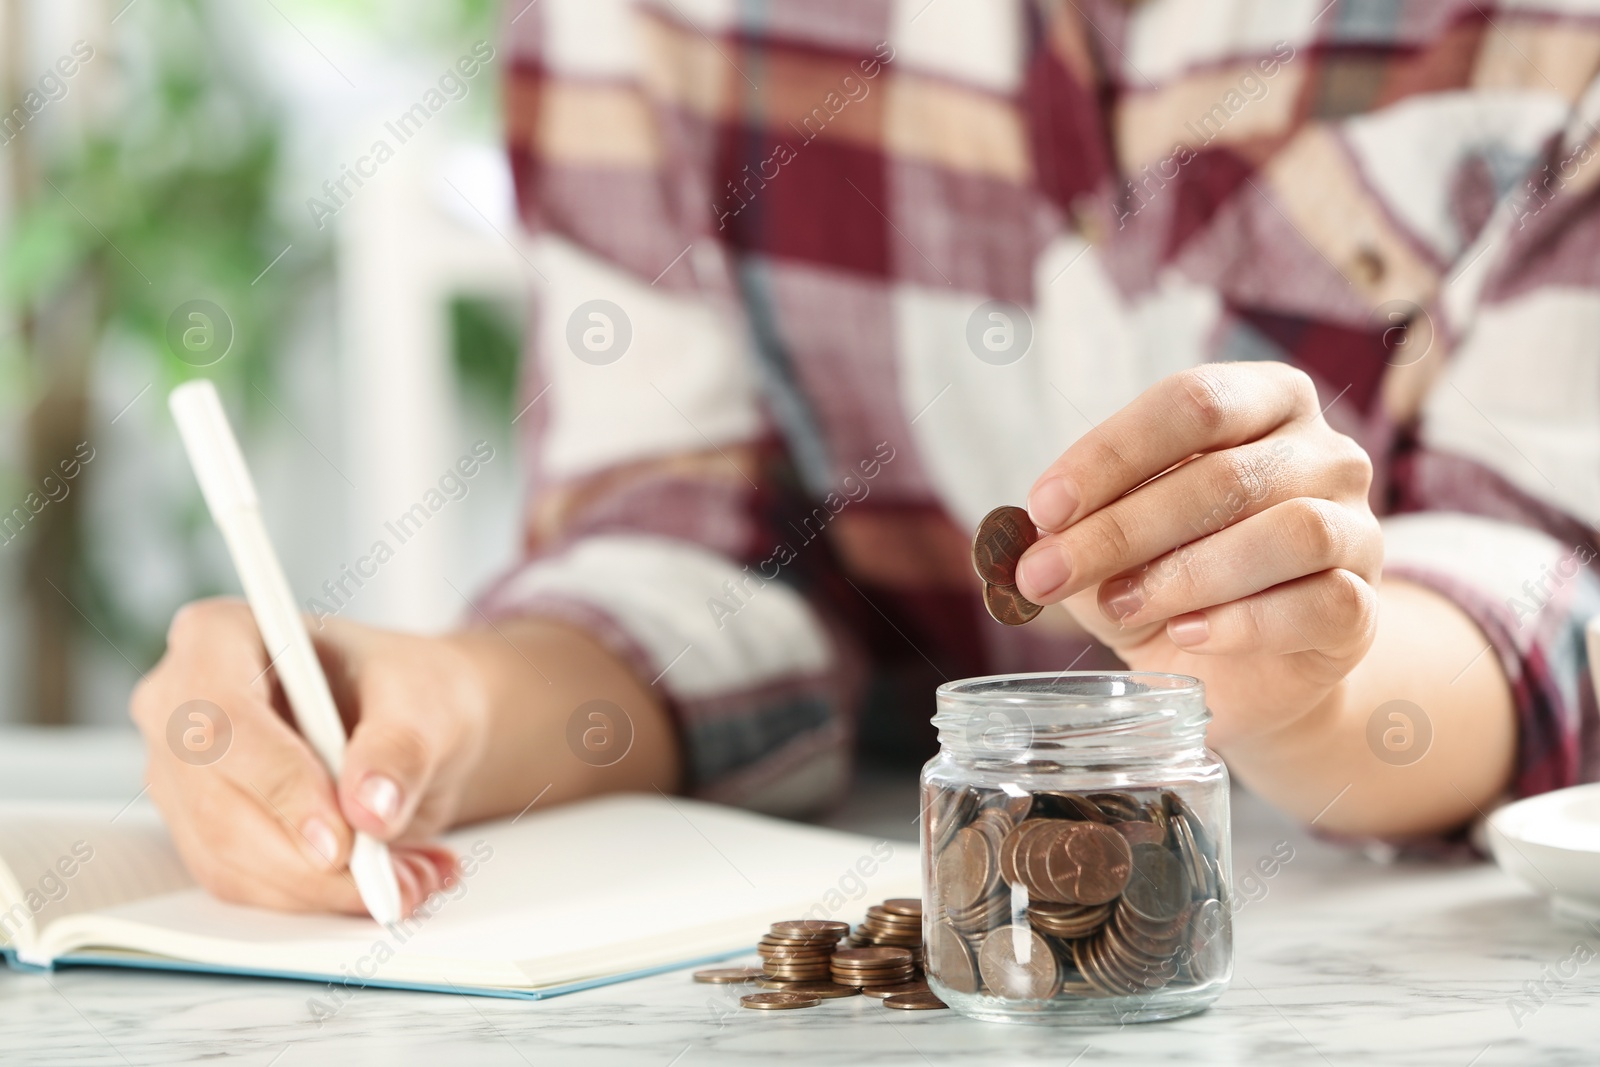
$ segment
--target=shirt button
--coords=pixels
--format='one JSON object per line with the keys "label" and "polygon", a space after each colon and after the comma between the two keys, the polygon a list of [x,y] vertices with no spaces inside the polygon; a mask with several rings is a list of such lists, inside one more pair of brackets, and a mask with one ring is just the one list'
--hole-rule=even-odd
{"label": "shirt button", "polygon": [[1380,252],[1371,245],[1363,245],[1353,257],[1348,272],[1355,280],[1367,287],[1377,286],[1383,279],[1386,272],[1386,264]]}

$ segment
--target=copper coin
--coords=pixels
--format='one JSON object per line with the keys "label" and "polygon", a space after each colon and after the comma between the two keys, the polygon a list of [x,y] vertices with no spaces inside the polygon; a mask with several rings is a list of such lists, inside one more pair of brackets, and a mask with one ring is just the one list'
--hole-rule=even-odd
{"label": "copper coin", "polygon": [[1014,886],[1022,883],[1023,872],[1020,863],[1021,850],[1028,835],[1049,824],[1052,820],[1044,819],[1029,819],[1020,823],[1006,835],[997,851],[998,864],[1001,877],[1008,885]]}
{"label": "copper coin", "polygon": [[1186,968],[1192,980],[1199,985],[1221,976],[1227,968],[1228,947],[1231,940],[1231,918],[1226,908],[1213,898],[1202,902],[1193,910],[1186,941]]}
{"label": "copper coin", "polygon": [[843,937],[851,931],[848,923],[826,920],[791,920],[773,923],[770,929],[772,934],[789,937],[826,936]]}
{"label": "copper coin", "polygon": [[978,936],[1005,920],[1010,912],[1010,903],[1009,894],[1002,890],[970,910],[962,912],[950,911],[946,916],[957,929],[970,936]]}
{"label": "copper coin", "polygon": [[1176,815],[1171,818],[1170,826],[1180,859],[1184,863],[1191,887],[1197,897],[1204,898],[1216,895],[1217,881],[1213,865],[1200,844],[1200,836],[1195,830],[1190,816]]}
{"label": "copper coin", "polygon": [[1162,827],[1153,822],[1124,822],[1113,823],[1113,828],[1119,832],[1130,846],[1137,844],[1164,844],[1166,835]]}
{"label": "copper coin", "polygon": [[1098,938],[1072,942],[1074,962],[1080,973],[1100,994],[1110,996],[1123,996],[1136,992],[1135,988],[1107,968],[1104,941]]}
{"label": "copper coin", "polygon": [[1138,845],[1131,848],[1132,870],[1122,897],[1128,906],[1141,917],[1156,922],[1168,922],[1177,917],[1190,897],[1190,888],[1184,866],[1171,851],[1159,845]]}
{"label": "copper coin", "polygon": [[[898,975],[911,973],[914,969],[914,965],[909,961],[902,964],[892,964],[868,967],[834,967],[831,972],[834,977],[843,981],[851,981],[857,984],[865,984],[855,979],[882,979]],[[881,981],[873,984],[887,984]]]}
{"label": "copper coin", "polygon": [[1038,539],[1037,530],[1025,510],[1015,506],[1002,506],[993,510],[982,519],[975,533],[972,548],[972,562],[979,577],[987,583],[998,585],[1014,585],[1017,562],[1025,550]]}
{"label": "copper coin", "polygon": [[927,966],[928,972],[954,991],[962,993],[975,993],[978,986],[978,973],[974,954],[958,930],[948,921],[933,923],[928,949]]}
{"label": "copper coin", "polygon": [[1013,824],[1020,822],[1028,816],[1033,806],[1033,796],[1029,792],[1016,795],[1005,792],[998,792],[985,801],[984,807],[1004,812],[1010,819]]}
{"label": "copper coin", "polygon": [[712,984],[734,984],[751,982],[760,978],[763,973],[760,968],[741,967],[737,968],[723,968],[700,970],[693,973],[693,981]]}
{"label": "copper coin", "polygon": [[1087,799],[1096,804],[1111,822],[1128,821],[1137,821],[1145,818],[1147,813],[1137,798],[1130,794],[1121,792],[1103,792],[1089,795]]}
{"label": "copper coin", "polygon": [[912,981],[883,986],[870,986],[862,988],[860,992],[865,996],[877,999],[881,999],[891,996],[931,991],[925,981],[914,980]]}
{"label": "copper coin", "polygon": [[1109,902],[1121,894],[1130,881],[1132,856],[1129,843],[1115,830],[1094,822],[1074,824],[1078,831],[1066,842],[1066,850],[1075,864],[1077,877],[1071,888],[1075,899],[1080,903],[1093,905]]}
{"label": "copper coin", "polygon": [[1085,797],[1077,794],[1055,791],[1041,792],[1035,796],[1035,808],[1048,817],[1072,819],[1083,821],[1103,822],[1108,821],[1099,807]]}
{"label": "copper coin", "polygon": [[885,1007],[900,1010],[934,1010],[947,1008],[946,1004],[930,991],[895,995],[884,998],[882,1002]]}
{"label": "copper coin", "polygon": [[[1065,845],[1078,831],[1078,827],[1094,824],[1052,820],[1040,820],[1042,825],[1026,839],[1019,857],[1018,870],[1030,892],[1030,897],[1065,903],[1079,903],[1073,893],[1073,886],[1057,877],[1058,872],[1062,877],[1070,876],[1074,883],[1078,873]],[[1052,869],[1053,861],[1059,870]]]}
{"label": "copper coin", "polygon": [[885,911],[895,914],[920,918],[923,913],[923,901],[919,898],[892,898],[883,902],[882,906]]}
{"label": "copper coin", "polygon": [[761,936],[760,943],[777,946],[808,947],[828,947],[837,943],[841,938],[832,935],[796,937],[770,933]]}
{"label": "copper coin", "polygon": [[1059,987],[1060,970],[1056,957],[1043,937],[1028,928],[1007,925],[999,927],[986,936],[979,954],[979,970],[985,985],[994,995],[1013,1000],[1043,1000],[1054,996]]}
{"label": "copper coin", "polygon": [[872,965],[876,964],[911,963],[911,955],[907,950],[900,948],[873,946],[859,948],[841,949],[834,954],[833,958],[836,963]]}
{"label": "copper coin", "polygon": [[937,878],[947,907],[963,909],[972,907],[986,896],[996,875],[994,858],[987,838],[980,832],[969,826],[959,830],[937,860]]}
{"label": "copper coin", "polygon": [[821,1003],[821,998],[814,995],[802,995],[785,992],[768,992],[744,995],[740,999],[741,1005],[747,1008],[762,1010],[784,1010],[813,1007]]}
{"label": "copper coin", "polygon": [[997,851],[1003,838],[1015,827],[1017,821],[1005,807],[985,807],[971,823],[972,828],[982,833]]}
{"label": "copper coin", "polygon": [[823,981],[814,982],[790,983],[783,992],[804,996],[813,996],[825,999],[841,998],[858,995],[860,991],[857,987],[844,985]]}
{"label": "copper coin", "polygon": [[952,790],[940,790],[933,792],[927,801],[924,810],[932,854],[937,855],[941,853],[957,831],[966,825],[977,808],[977,797],[967,786]]}
{"label": "copper coin", "polygon": [[770,946],[758,943],[758,954],[764,958],[773,959],[801,960],[828,959],[833,953],[833,947],[820,949],[806,948],[799,948],[791,946]]}
{"label": "copper coin", "polygon": [[1019,626],[1030,622],[1042,612],[1042,606],[1029,601],[1014,586],[989,584],[984,587],[983,600],[986,609],[993,619],[1009,626]]}

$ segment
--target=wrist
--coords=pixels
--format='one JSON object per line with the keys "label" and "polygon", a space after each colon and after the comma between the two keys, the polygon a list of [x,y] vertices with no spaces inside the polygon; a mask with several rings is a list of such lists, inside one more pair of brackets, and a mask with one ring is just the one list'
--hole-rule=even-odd
{"label": "wrist", "polygon": [[1308,708],[1299,714],[1269,725],[1265,728],[1232,739],[1225,744],[1216,746],[1217,751],[1231,765],[1251,766],[1282,759],[1299,753],[1314,752],[1337,734],[1350,694],[1348,678],[1342,678]]}

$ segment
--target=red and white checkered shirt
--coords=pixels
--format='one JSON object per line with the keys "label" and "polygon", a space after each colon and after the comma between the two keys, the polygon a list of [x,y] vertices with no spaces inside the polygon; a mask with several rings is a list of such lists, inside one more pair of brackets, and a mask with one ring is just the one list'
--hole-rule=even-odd
{"label": "red and white checkered shirt", "polygon": [[1598,776],[1596,714],[1582,627],[1600,608],[1592,567],[1600,509],[1600,146],[1600,4],[1581,0],[1397,0],[1383,4],[1311,0],[540,0],[509,20],[508,141],[524,219],[537,238],[538,292],[522,397],[529,476],[525,560],[484,598],[496,613],[554,615],[593,630],[663,693],[679,724],[691,788],[700,796],[794,812],[838,795],[856,747],[923,756],[935,684],[988,672],[1117,665],[1058,612],[1014,630],[987,620],[969,559],[970,530],[991,506],[1022,501],[1035,476],[1081,434],[1167,373],[1208,360],[1285,360],[1315,377],[1332,423],[1365,445],[1378,471],[1373,501],[1385,521],[1387,571],[1440,590],[1476,619],[1511,681],[1521,722],[1516,792],[1527,794]]}

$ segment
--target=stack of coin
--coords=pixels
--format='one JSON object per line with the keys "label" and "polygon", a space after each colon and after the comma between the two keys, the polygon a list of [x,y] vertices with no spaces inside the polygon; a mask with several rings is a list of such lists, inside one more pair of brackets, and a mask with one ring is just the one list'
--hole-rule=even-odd
{"label": "stack of coin", "polygon": [[1015,583],[1016,565],[1025,550],[1037,540],[1038,532],[1025,510],[1014,506],[1002,506],[986,515],[976,531],[972,548],[972,562],[979,577],[984,581],[983,601],[992,618],[1007,625],[1022,625],[1037,617],[1043,607],[1027,600],[1017,589]]}
{"label": "stack of coin", "polygon": [[864,921],[856,927],[849,942],[852,947],[862,947],[876,945],[905,948],[911,952],[914,965],[922,965],[922,901],[916,898],[894,898],[868,908]]}
{"label": "stack of coin", "polygon": [[831,961],[831,977],[835,984],[857,987],[886,987],[912,982],[917,972],[910,949],[887,946],[868,946],[866,947],[840,949],[834,952]]}
{"label": "stack of coin", "polygon": [[[762,968],[716,968],[695,972],[694,981],[718,984],[754,982],[773,992],[745,995],[741,1005],[755,1010],[781,1010],[816,1006],[823,1000],[864,994],[881,1000],[886,1007],[898,1010],[927,1010],[947,1007],[922,980],[921,899],[893,898],[869,907],[866,917],[842,948],[838,947],[850,928],[846,923],[820,920],[796,920],[774,923],[758,945]],[[992,818],[983,824],[985,831],[995,834],[1000,829]]]}
{"label": "stack of coin", "polygon": [[958,993],[982,993],[1013,1000],[1144,995],[1166,986],[1200,986],[1224,974],[1228,962],[1229,916],[1215,843],[1191,808],[1173,791],[1078,793],[1043,791],[1024,798],[962,786],[930,800],[929,842],[943,845],[934,852],[926,967],[929,977]]}
{"label": "stack of coin", "polygon": [[851,930],[847,923],[823,920],[792,920],[774,923],[758,944],[757,951],[762,960],[765,979],[783,989],[789,983],[828,982],[830,974],[830,961],[839,942]]}

